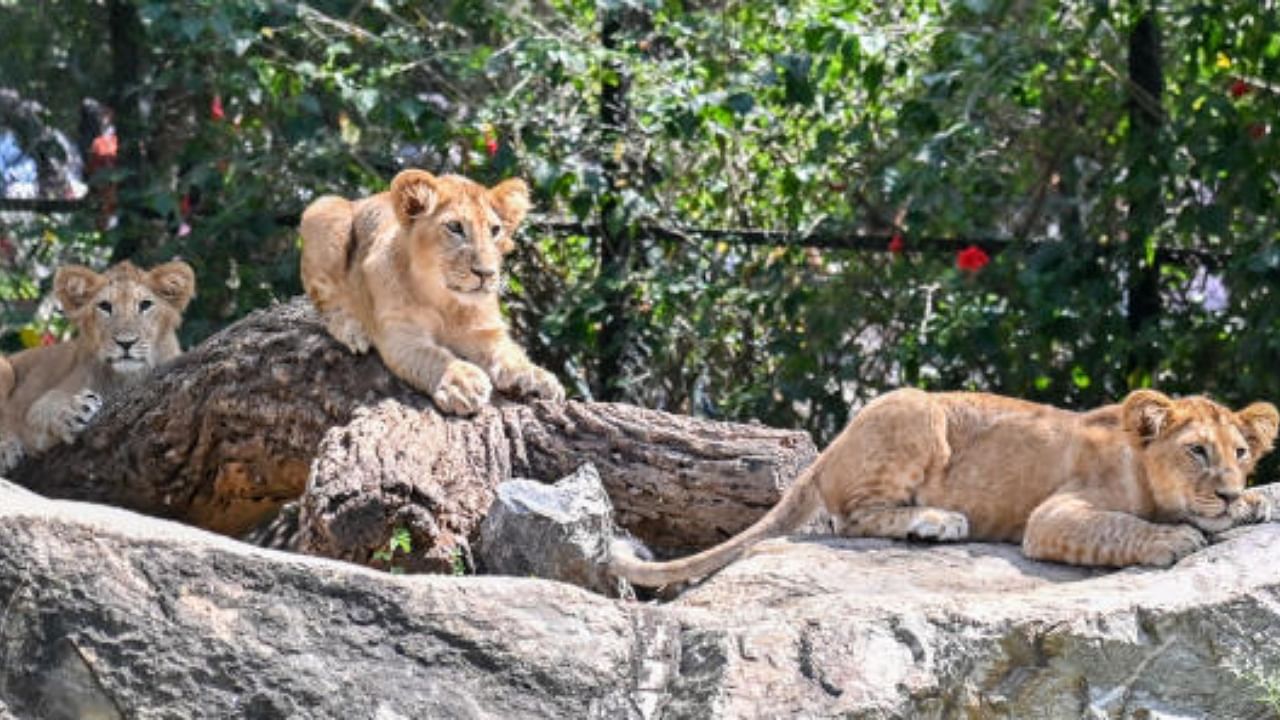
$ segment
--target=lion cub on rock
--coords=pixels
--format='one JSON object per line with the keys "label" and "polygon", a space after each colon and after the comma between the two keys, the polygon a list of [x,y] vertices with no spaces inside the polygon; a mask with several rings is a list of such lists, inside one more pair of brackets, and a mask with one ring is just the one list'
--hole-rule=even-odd
{"label": "lion cub on rock", "polygon": [[760,521],[726,542],[693,556],[670,562],[640,562],[621,544],[614,544],[612,572],[638,585],[659,586],[705,575],[735,560],[754,542],[799,528],[822,504],[844,535],[948,541],[979,540],[1019,542],[1030,558],[1093,566],[1168,565],[1207,544],[1202,531],[1215,532],[1239,524],[1269,520],[1273,509],[1265,496],[1244,486],[1257,461],[1271,449],[1280,419],[1273,404],[1255,403],[1236,413],[1201,396],[1175,399],[1149,389],[1133,392],[1121,403],[1081,414],[992,394],[929,393],[907,388],[887,394],[867,405]]}
{"label": "lion cub on rock", "polygon": [[427,394],[443,412],[464,415],[477,413],[489,400],[493,388],[561,401],[565,392],[553,374],[533,364],[509,335],[498,305],[502,257],[515,248],[511,237],[531,205],[525,182],[512,178],[489,189],[459,175],[434,176],[422,170],[406,170],[395,176],[388,192],[353,201],[330,195],[312,202],[301,218],[302,243],[301,276],[308,295],[321,314],[331,335],[353,352],[364,353],[373,345],[391,371]]}
{"label": "lion cub on rock", "polygon": [[176,331],[195,289],[195,276],[189,264],[175,261],[144,271],[125,261],[100,274],[78,264],[60,267],[55,274],[54,293],[71,323],[77,328],[77,336],[68,342],[25,350],[6,358],[0,357],[0,472],[10,470],[29,454],[42,452],[61,442],[71,443],[100,409],[104,396],[136,381],[155,366],[180,354]]}

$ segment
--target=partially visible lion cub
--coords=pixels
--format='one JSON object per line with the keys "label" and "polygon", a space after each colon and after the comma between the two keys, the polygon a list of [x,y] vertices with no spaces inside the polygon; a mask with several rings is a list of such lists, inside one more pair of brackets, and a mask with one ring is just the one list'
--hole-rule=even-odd
{"label": "partially visible lion cub", "polygon": [[76,338],[56,345],[32,348],[0,360],[0,472],[10,470],[29,454],[40,453],[61,442],[71,443],[100,409],[105,396],[137,380],[156,365],[180,354],[176,331],[195,289],[195,276],[189,264],[175,261],[144,271],[125,261],[100,274],[80,265],[60,266],[54,278],[54,292],[67,317],[78,330]]}
{"label": "partially visible lion cub", "polygon": [[357,354],[374,345],[391,371],[428,395],[443,412],[462,415],[476,414],[489,400],[493,388],[560,401],[565,392],[553,374],[533,364],[510,337],[498,305],[502,256],[514,249],[512,236],[531,205],[525,182],[511,178],[489,189],[459,175],[434,176],[418,169],[399,172],[388,191],[355,201],[329,195],[313,202],[302,215],[300,231],[303,240],[301,274],[304,287],[333,337]]}
{"label": "partially visible lion cub", "polygon": [[1273,445],[1280,419],[1274,405],[1256,402],[1236,413],[1201,396],[1175,399],[1151,390],[1135,391],[1121,403],[1081,414],[1001,396],[972,393],[929,393],[907,388],[887,394],[867,405],[758,523],[720,545],[685,559],[661,563],[638,561],[624,544],[614,544],[612,572],[638,585],[661,586],[705,575],[726,565],[762,539],[799,528],[819,507],[825,505],[843,535],[957,541],[965,539],[1019,542],[1028,557],[1088,566],[1168,565],[1207,544],[1202,531],[1217,532],[1238,524],[1269,520],[1274,510],[1264,494],[1245,489],[1248,474]]}

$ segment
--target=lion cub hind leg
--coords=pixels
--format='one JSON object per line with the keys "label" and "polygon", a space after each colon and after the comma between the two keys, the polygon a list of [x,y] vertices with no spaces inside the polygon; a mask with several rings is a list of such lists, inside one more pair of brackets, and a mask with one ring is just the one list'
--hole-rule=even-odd
{"label": "lion cub hind leg", "polygon": [[875,537],[937,541],[961,541],[969,538],[969,520],[963,513],[938,508],[918,506],[861,508],[849,512],[842,520],[840,533],[849,537]]}
{"label": "lion cub hind leg", "polygon": [[1153,523],[1127,513],[1096,508],[1080,497],[1069,495],[1057,495],[1049,498],[1030,515],[1023,539],[1023,553],[1033,559],[1054,561],[1077,565],[1119,567],[1142,565],[1167,567],[1208,544],[1203,532],[1189,525]]}
{"label": "lion cub hind leg", "polygon": [[321,314],[329,334],[355,354],[362,354],[368,351],[371,344],[367,331],[347,307],[347,271],[355,253],[354,216],[352,202],[336,196],[325,196],[315,201],[304,211],[299,229],[302,239],[301,277],[305,289],[313,304]]}
{"label": "lion cub hind leg", "polygon": [[371,341],[363,326],[357,319],[341,308],[335,308],[322,314],[327,330],[331,336],[353,353],[358,355],[367,353],[371,345]]}

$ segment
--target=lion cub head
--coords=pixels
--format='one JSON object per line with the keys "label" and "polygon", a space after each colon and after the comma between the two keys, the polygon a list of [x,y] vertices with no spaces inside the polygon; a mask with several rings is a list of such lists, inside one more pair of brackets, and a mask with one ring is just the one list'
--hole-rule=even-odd
{"label": "lion cub head", "polygon": [[396,216],[409,241],[410,266],[420,287],[449,294],[456,301],[474,302],[495,297],[501,285],[502,257],[515,248],[512,236],[530,207],[529,191],[524,181],[512,178],[489,189],[465,177],[454,175],[434,176],[422,170],[407,170],[398,174],[391,183],[390,195]]}
{"label": "lion cub head", "polygon": [[125,261],[100,274],[84,266],[70,265],[59,267],[54,280],[54,291],[67,317],[78,329],[77,343],[98,362],[115,374],[133,376],[177,355],[180,350],[175,332],[181,323],[182,314],[194,293],[195,277],[192,268],[184,262],[172,261],[144,271]]}
{"label": "lion cub head", "polygon": [[1205,530],[1214,531],[1230,526],[1230,506],[1245,489],[1247,479],[1258,460],[1270,451],[1280,426],[1280,415],[1272,404],[1258,402],[1236,412],[1203,397],[1174,399],[1155,391],[1141,390],[1132,393],[1124,400],[1122,411],[1124,428],[1141,454],[1155,504],[1165,519],[1190,522]]}

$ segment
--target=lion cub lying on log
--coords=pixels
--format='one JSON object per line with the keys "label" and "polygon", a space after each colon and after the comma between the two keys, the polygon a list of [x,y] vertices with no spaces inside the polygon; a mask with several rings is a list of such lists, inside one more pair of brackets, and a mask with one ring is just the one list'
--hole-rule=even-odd
{"label": "lion cub lying on log", "polygon": [[0,360],[0,473],[14,468],[26,455],[42,452],[61,442],[71,443],[100,409],[104,396],[136,381],[153,367],[181,353],[176,333],[195,288],[195,275],[185,262],[169,262],[145,272],[125,261],[100,274],[78,264],[60,267],[55,274],[54,292],[66,316],[77,329],[77,336],[68,342],[25,350]]}
{"label": "lion cub lying on log", "polygon": [[1030,558],[1093,566],[1168,565],[1207,544],[1202,531],[1218,532],[1234,525],[1269,520],[1273,509],[1263,494],[1244,488],[1255,463],[1271,449],[1280,419],[1273,404],[1255,403],[1236,413],[1203,397],[1174,399],[1150,390],[1135,391],[1121,403],[1081,414],[1001,396],[963,393],[929,393],[907,388],[887,394],[867,405],[760,521],[724,543],[685,559],[662,563],[640,561],[622,544],[614,544],[611,571],[637,585],[660,586],[705,575],[733,561],[755,542],[799,528],[823,504],[843,535],[954,541],[970,539],[1019,542]]}
{"label": "lion cub lying on log", "polygon": [[512,235],[530,207],[527,185],[520,179],[509,179],[489,189],[456,174],[437,177],[422,170],[406,170],[395,176],[388,192],[353,201],[334,196],[322,197],[311,204],[302,215],[300,230],[303,239],[301,277],[308,295],[325,320],[329,333],[357,355],[374,345],[391,372],[428,394],[443,412],[464,415],[476,414],[489,399],[493,388],[561,401],[565,392],[553,374],[531,363],[521,348],[510,338],[498,304],[502,256],[514,249]]}

